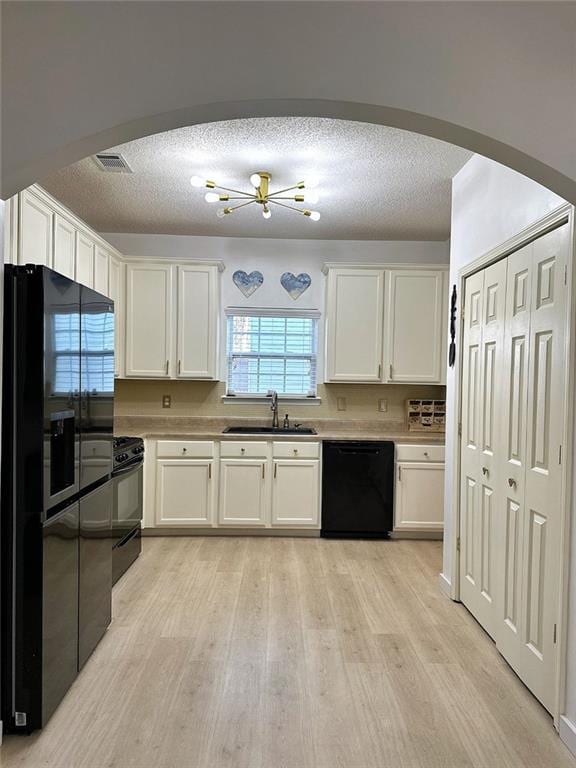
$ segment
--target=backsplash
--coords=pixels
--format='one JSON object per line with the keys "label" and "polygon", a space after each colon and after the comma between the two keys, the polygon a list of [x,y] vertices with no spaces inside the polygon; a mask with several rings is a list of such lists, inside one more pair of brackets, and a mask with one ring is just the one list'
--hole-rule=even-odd
{"label": "backsplash", "polygon": [[[225,382],[116,380],[115,399],[116,416],[138,415],[185,416],[216,418],[259,417],[269,419],[269,404],[236,404],[224,403],[221,398],[225,393]],[[443,399],[445,395],[445,386],[342,384],[318,384],[318,395],[323,401],[318,405],[283,404],[281,398],[279,404],[280,417],[289,412],[291,419],[312,420],[322,419],[359,420],[370,420],[406,424],[405,403],[407,398]],[[162,399],[165,394],[171,396],[171,408],[162,408]],[[340,412],[337,407],[337,398],[346,398],[346,410]],[[388,408],[385,413],[378,410],[379,399],[386,399]]]}

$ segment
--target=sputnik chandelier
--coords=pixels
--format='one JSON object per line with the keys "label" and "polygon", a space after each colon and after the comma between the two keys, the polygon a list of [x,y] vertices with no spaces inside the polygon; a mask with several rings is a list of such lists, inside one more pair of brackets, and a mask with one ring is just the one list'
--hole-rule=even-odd
{"label": "sputnik chandelier", "polygon": [[[217,212],[217,216],[222,218],[242,208],[255,203],[261,206],[264,219],[270,219],[272,214],[271,209],[274,205],[294,211],[314,221],[318,221],[321,215],[318,211],[297,207],[284,201],[290,201],[298,203],[318,203],[318,195],[313,188],[317,183],[313,178],[306,181],[301,181],[290,187],[270,193],[271,173],[264,171],[258,171],[249,177],[254,191],[248,192],[227,188],[217,184],[213,181],[204,179],[198,176],[193,176],[190,183],[195,187],[205,187],[211,190],[220,190],[207,192],[204,199],[209,203],[226,202],[237,200],[244,201],[238,204],[221,208]],[[303,191],[290,195],[286,194],[295,190]]]}

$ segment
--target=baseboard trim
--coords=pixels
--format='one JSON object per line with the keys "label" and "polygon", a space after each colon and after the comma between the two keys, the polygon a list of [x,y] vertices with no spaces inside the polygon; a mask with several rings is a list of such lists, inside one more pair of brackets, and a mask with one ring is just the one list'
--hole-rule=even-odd
{"label": "baseboard trim", "polygon": [[448,598],[452,599],[452,587],[451,583],[448,579],[444,574],[445,573],[440,573],[438,577],[439,585],[441,590]]}
{"label": "baseboard trim", "polygon": [[559,725],[559,734],[561,739],[570,751],[576,756],[576,725],[564,716],[561,715]]}
{"label": "baseboard trim", "polygon": [[305,530],[277,529],[221,528],[163,528],[155,527],[142,529],[142,536],[149,537],[190,536],[188,537],[200,536],[204,537],[209,536],[242,536],[265,537],[319,537],[321,532],[317,529]]}
{"label": "baseboard trim", "polygon": [[399,530],[393,531],[389,534],[389,538],[397,540],[403,539],[424,540],[443,540],[443,531],[420,531]]}

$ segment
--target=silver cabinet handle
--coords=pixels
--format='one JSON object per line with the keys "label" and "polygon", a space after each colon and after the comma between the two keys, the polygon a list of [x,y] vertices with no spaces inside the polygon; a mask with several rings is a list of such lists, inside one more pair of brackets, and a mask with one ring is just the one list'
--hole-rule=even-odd
{"label": "silver cabinet handle", "polygon": [[398,470],[398,480],[400,483],[401,479],[401,468],[399,465]]}
{"label": "silver cabinet handle", "polygon": [[426,457],[429,457],[429,452],[425,451],[423,455]]}
{"label": "silver cabinet handle", "polygon": [[294,448],[293,451],[293,452],[295,456],[298,455],[298,449]]}
{"label": "silver cabinet handle", "polygon": [[246,449],[243,446],[241,449],[241,454],[245,454]]}
{"label": "silver cabinet handle", "polygon": [[208,476],[209,481],[212,477],[212,464],[209,464],[208,467],[209,470],[208,475]]}
{"label": "silver cabinet handle", "polygon": [[275,462],[274,467],[274,479],[276,479],[277,475],[277,465]]}
{"label": "silver cabinet handle", "polygon": [[166,374],[167,376],[169,372],[169,360],[166,360],[165,370]]}
{"label": "silver cabinet handle", "polygon": [[482,467],[482,473],[484,476],[488,476],[489,472],[489,469],[486,467]]}
{"label": "silver cabinet handle", "polygon": [[187,448],[185,447],[183,447],[182,450],[183,453],[186,453],[187,452]]}
{"label": "silver cabinet handle", "polygon": [[181,372],[181,360],[178,360],[178,373],[180,376]]}
{"label": "silver cabinet handle", "polygon": [[263,462],[262,467],[262,479],[266,478],[265,477],[265,465]]}
{"label": "silver cabinet handle", "polygon": [[392,379],[393,377],[393,366],[394,365],[390,364],[389,369],[389,378]]}
{"label": "silver cabinet handle", "polygon": [[382,365],[383,364],[379,363],[378,370],[378,379],[381,379],[381,373]]}
{"label": "silver cabinet handle", "polygon": [[512,478],[508,478],[508,483],[509,487],[514,488],[518,485],[517,484],[516,480]]}

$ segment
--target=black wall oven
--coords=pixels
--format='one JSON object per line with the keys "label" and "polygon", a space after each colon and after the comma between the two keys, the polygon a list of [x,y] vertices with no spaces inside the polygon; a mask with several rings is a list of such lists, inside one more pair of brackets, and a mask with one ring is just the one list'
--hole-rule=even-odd
{"label": "black wall oven", "polygon": [[139,555],[141,550],[141,528],[143,508],[143,471],[144,449],[143,441],[139,438],[120,437],[115,439],[113,480],[114,490],[113,515],[113,532],[114,540],[112,558],[112,579],[115,584]]}

